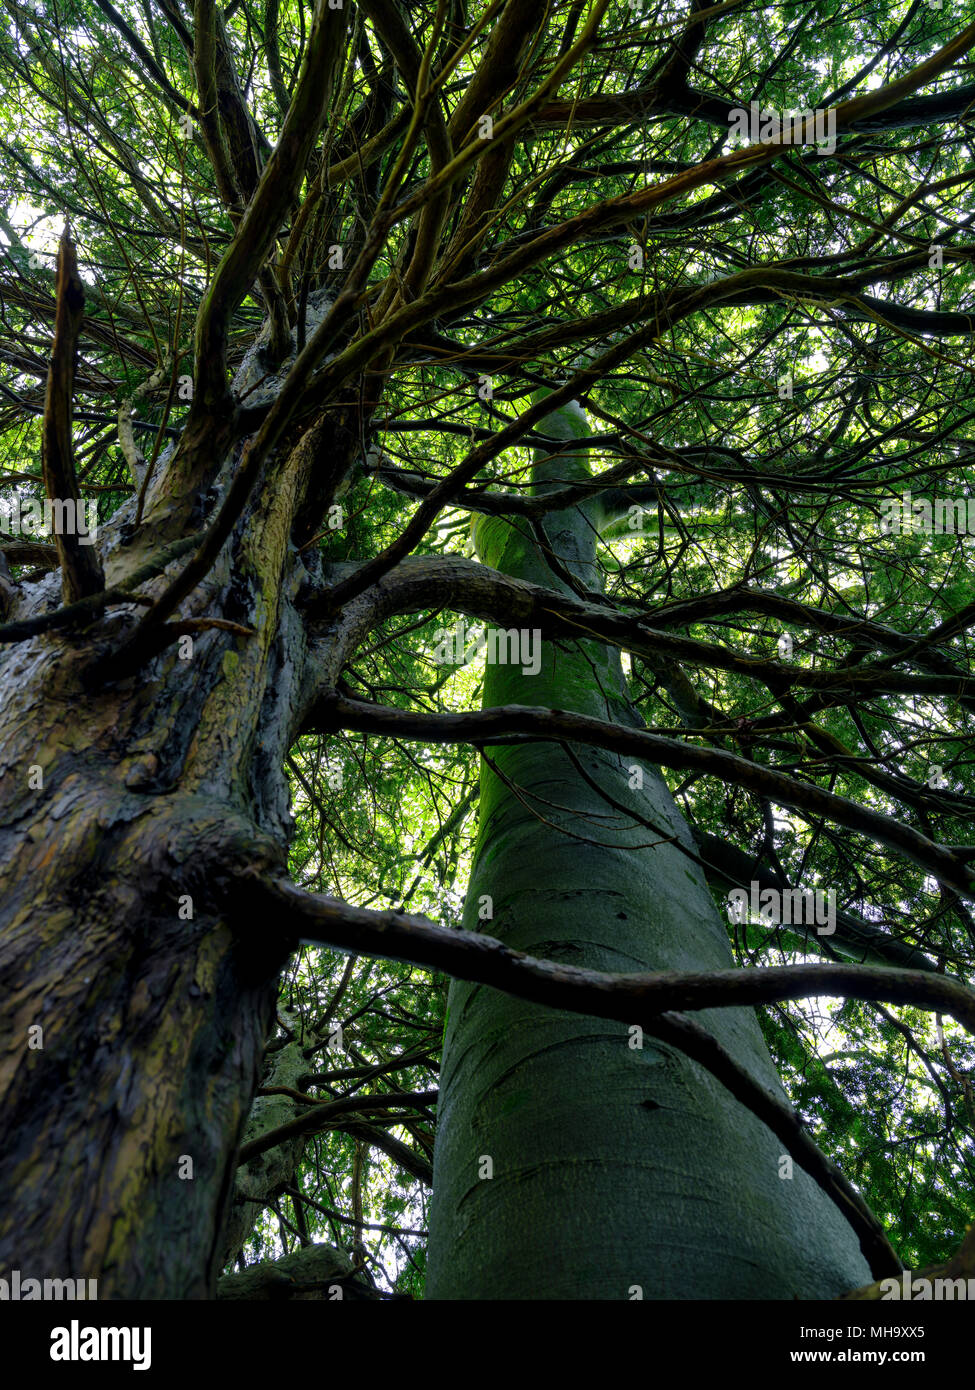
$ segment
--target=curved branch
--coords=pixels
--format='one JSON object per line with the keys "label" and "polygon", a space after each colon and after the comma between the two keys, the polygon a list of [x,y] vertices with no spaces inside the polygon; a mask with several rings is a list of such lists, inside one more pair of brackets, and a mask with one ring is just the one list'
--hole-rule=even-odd
{"label": "curved branch", "polygon": [[540,707],[513,705],[463,713],[424,714],[326,695],[319,700],[305,727],[323,733],[342,728],[438,743],[464,742],[481,746],[506,741],[511,737],[582,743],[641,758],[649,763],[707,774],[745,788],[780,805],[824,818],[858,832],[900,853],[964,897],[975,897],[975,873],[953,852],[897,820],[772,768],[720,749],[701,747],[663,736],[574,713]]}
{"label": "curved branch", "polygon": [[301,73],[281,135],[267,162],[231,244],[220,263],[197,319],[195,351],[195,391],[191,415],[205,415],[215,409],[229,410],[231,401],[227,377],[226,359],[229,319],[252,287],[302,179],[327,107],[326,99],[342,49],[349,11],[331,9],[325,0],[318,0]]}
{"label": "curved branch", "polygon": [[273,919],[285,921],[295,937],[347,950],[429,966],[537,1003],[641,1027],[651,1035],[680,1049],[710,1072],[773,1131],[797,1161],[838,1204],[856,1231],[875,1275],[899,1273],[901,1266],[876,1218],[840,1172],[815,1146],[789,1104],[760,1085],[701,1027],[671,1010],[731,1007],[827,993],[908,1002],[951,1014],[975,1034],[975,993],[956,982],[924,973],[836,965],[712,972],[704,975],[674,973],[611,975],[529,957],[488,936],[439,927],[425,918],[393,912],[375,912],[302,890],[284,879],[269,879],[256,870],[244,870],[232,890],[252,906],[260,899]]}
{"label": "curved branch", "polygon": [[507,627],[537,628],[544,639],[596,639],[652,660],[664,655],[692,667],[731,671],[763,682],[777,691],[798,687],[823,692],[847,692],[861,698],[887,693],[944,693],[960,699],[975,695],[975,679],[952,667],[947,673],[929,676],[894,670],[885,662],[838,668],[813,668],[777,660],[764,660],[717,644],[679,636],[651,625],[647,618],[620,612],[607,604],[586,601],[525,581],[513,579],[479,562],[454,556],[410,557],[368,588],[363,581],[366,566],[336,566],[333,572],[343,576],[337,585],[308,597],[303,606],[309,618],[328,618],[338,593],[347,604],[354,596],[363,599],[362,606],[348,608],[344,651],[350,656],[363,632],[392,614],[447,608]]}
{"label": "curved branch", "polygon": [[392,1109],[430,1105],[437,1101],[438,1090],[423,1092],[388,1093],[377,1095],[363,1094],[331,1101],[315,1101],[312,1097],[305,1098],[292,1091],[287,1093],[309,1102],[312,1108],[304,1113],[243,1145],[239,1151],[238,1162],[243,1164],[281,1143],[336,1127],[333,1122],[340,1116],[386,1111]]}

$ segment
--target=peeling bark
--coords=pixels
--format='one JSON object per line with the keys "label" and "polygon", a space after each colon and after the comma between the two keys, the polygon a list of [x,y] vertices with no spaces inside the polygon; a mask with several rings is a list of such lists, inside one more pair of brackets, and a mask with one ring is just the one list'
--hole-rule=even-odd
{"label": "peeling bark", "polygon": [[[245,869],[283,871],[291,822],[283,759],[295,736],[307,643],[293,603],[304,573],[289,536],[303,492],[306,462],[296,448],[278,467],[275,486],[249,508],[215,565],[177,611],[192,643],[170,643],[125,680],[106,680],[106,660],[137,622],[130,613],[111,608],[95,620],[0,647],[0,864],[0,980],[6,1025],[0,1057],[0,1101],[7,1138],[0,1156],[0,1184],[18,1197],[0,1213],[0,1263],[47,1276],[96,1278],[102,1298],[208,1298],[223,1262],[220,1234],[234,1176],[235,1154],[257,1084],[288,940],[245,903],[227,911],[228,885]],[[99,538],[110,584],[121,587],[161,546],[151,524],[127,544],[133,504],[126,505]],[[10,609],[14,622],[46,613],[58,590],[54,575],[18,590]],[[158,595],[184,562],[178,557],[140,592]],[[251,635],[206,625],[216,617]]]}
{"label": "peeling bark", "polygon": [[349,1299],[356,1301],[378,1300],[381,1296],[373,1286],[356,1277],[357,1272],[350,1256],[328,1245],[315,1244],[306,1247],[278,1260],[256,1264],[243,1271],[223,1276],[217,1283],[216,1296],[218,1300],[257,1301],[335,1301]]}

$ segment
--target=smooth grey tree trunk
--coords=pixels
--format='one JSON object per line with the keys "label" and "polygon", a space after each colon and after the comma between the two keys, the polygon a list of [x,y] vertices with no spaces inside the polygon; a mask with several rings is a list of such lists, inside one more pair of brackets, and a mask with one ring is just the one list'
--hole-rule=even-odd
{"label": "smooth grey tree trunk", "polygon": [[[780,1142],[714,1079],[674,1048],[646,1038],[639,1049],[627,1027],[537,1006],[481,986],[456,981],[451,985],[436,1142],[427,1296],[466,1299],[830,1299],[869,1281],[870,1273],[854,1232],[829,1198],[797,1166],[791,1179]],[[486,749],[508,785],[483,767],[479,832],[464,922],[532,955],[604,971],[725,969],[733,964],[727,932],[699,868],[678,846],[693,850],[692,838],[663,780],[652,766],[637,766],[599,749],[564,747],[540,743]],[[545,643],[541,671],[532,677],[516,665],[487,664],[483,705],[517,703],[563,708],[635,726],[641,722],[627,700],[618,653],[587,641],[572,648]],[[512,576],[568,589],[546,562],[525,523],[480,522],[476,538],[481,559]],[[753,1010],[740,1008],[694,1015],[767,1088],[783,1093]],[[599,587],[595,567],[596,513],[579,508],[549,517],[546,538],[566,570],[590,589]],[[585,454],[576,450],[535,463],[536,490],[587,474]],[[583,411],[575,404],[548,418],[541,430],[567,440],[590,433]]]}

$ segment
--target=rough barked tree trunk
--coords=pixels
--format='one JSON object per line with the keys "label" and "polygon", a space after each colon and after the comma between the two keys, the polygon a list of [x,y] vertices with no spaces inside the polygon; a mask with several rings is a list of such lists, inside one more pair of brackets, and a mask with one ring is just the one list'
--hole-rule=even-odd
{"label": "rough barked tree trunk", "polygon": [[[854,1232],[832,1202],[798,1166],[790,1178],[780,1142],[714,1079],[675,1049],[612,1024],[537,1006],[482,986],[452,982],[438,1113],[427,1296],[472,1299],[752,1299],[831,1298],[868,1281],[870,1273]],[[499,773],[483,768],[478,839],[464,922],[532,955],[602,971],[726,969],[733,963],[727,933],[698,865],[679,848],[695,849],[689,831],[658,771],[592,748],[534,743],[485,749]],[[641,722],[627,700],[618,653],[592,641],[573,645],[545,643],[538,675],[524,674],[519,664],[486,664],[483,703],[551,706],[636,726]],[[477,527],[477,545],[483,561],[512,576],[572,592],[563,575],[590,589],[597,587],[595,508],[556,513],[543,542],[521,522],[487,521]],[[701,1013],[700,1020],[764,1087],[783,1093],[753,1010],[728,1009]],[[560,455],[535,460],[535,491],[587,475],[585,455],[569,447]],[[582,409],[575,404],[548,418],[542,432],[567,441],[590,434]],[[550,568],[539,543],[555,554]]]}
{"label": "rough barked tree trunk", "polygon": [[[38,1277],[95,1277],[100,1298],[211,1298],[222,1257],[220,1238],[233,1181],[235,1150],[253,1098],[287,944],[282,928],[239,907],[230,918],[224,907],[233,880],[245,869],[284,872],[291,816],[283,760],[297,733],[308,647],[294,598],[306,573],[290,537],[314,459],[300,442],[276,464],[273,480],[246,509],[216,563],[175,615],[189,629],[155,655],[145,653],[130,674],[114,675],[105,662],[138,622],[131,608],[113,606],[91,626],[43,633],[0,648],[0,993],[5,1027],[0,1055],[0,1108],[3,1118],[0,1188],[18,1196],[0,1213],[0,1265]],[[126,504],[98,537],[109,589],[165,551],[163,538],[191,530],[184,510],[160,491],[146,524],[133,531],[134,503]],[[26,586],[7,618],[27,621],[56,607],[59,579]],[[231,482],[239,457],[227,456],[202,504],[209,512]],[[188,559],[187,546],[140,594],[158,595]],[[349,457],[346,437],[338,430],[324,446],[340,474]]]}
{"label": "rough barked tree trunk", "polygon": [[[235,1259],[253,1229],[263,1203],[269,1202],[285,1187],[294,1182],[296,1170],[307,1140],[303,1138],[282,1142],[238,1166],[234,1180],[232,1197],[221,1242],[220,1265],[225,1265]],[[279,1008],[278,1017],[287,1023],[293,1034],[291,1040],[270,1055],[265,1062],[264,1088],[286,1087],[298,1092],[301,1079],[308,1071],[308,1063],[303,1051],[300,1018]],[[244,1144],[275,1129],[295,1118],[295,1106],[292,1097],[280,1094],[257,1095],[252,1106],[242,1138]]]}

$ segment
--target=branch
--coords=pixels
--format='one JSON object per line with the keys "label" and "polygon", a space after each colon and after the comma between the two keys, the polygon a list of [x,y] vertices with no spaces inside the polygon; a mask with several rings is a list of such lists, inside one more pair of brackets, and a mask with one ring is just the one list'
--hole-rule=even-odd
{"label": "branch", "polygon": [[345,1252],[324,1244],[311,1244],[273,1261],[262,1262],[223,1276],[216,1282],[216,1298],[220,1300],[286,1300],[318,1291],[323,1298],[330,1297],[332,1288],[336,1286],[342,1290],[342,1296],[357,1299],[380,1299],[379,1291],[354,1279],[356,1270],[350,1256]]}
{"label": "branch", "polygon": [[853,1226],[875,1274],[898,1273],[901,1267],[876,1219],[842,1175],[817,1149],[789,1105],[756,1082],[702,1027],[669,1011],[676,1008],[732,1007],[823,994],[886,999],[949,1013],[975,1034],[975,993],[952,980],[923,973],[838,965],[719,971],[702,974],[672,972],[612,975],[533,958],[487,936],[439,927],[423,917],[357,908],[335,899],[305,892],[284,879],[268,879],[255,870],[243,870],[231,892],[252,911],[257,900],[271,920],[284,920],[295,937],[350,951],[422,965],[547,1006],[628,1024],[639,1023],[648,1033],[679,1048],[705,1068],[772,1129],[800,1165],[832,1196]]}
{"label": "branch", "polygon": [[28,564],[47,569],[59,568],[60,560],[56,547],[43,542],[15,541],[7,543],[0,543],[0,556],[9,563],[24,565]]}
{"label": "branch", "polygon": [[334,1127],[344,1133],[381,1150],[405,1171],[428,1187],[433,1187],[433,1178],[432,1167],[428,1161],[404,1143],[385,1131],[364,1122],[354,1121],[336,1122]]}
{"label": "branch", "polygon": [[[319,1101],[284,1088],[286,1093],[311,1104],[310,1110],[244,1144],[239,1151],[238,1164],[245,1164],[262,1153],[282,1143],[335,1127],[332,1122],[336,1117],[373,1111],[379,1112],[406,1107],[425,1106],[437,1102],[438,1091],[390,1093],[377,1095],[359,1095],[331,1101]],[[283,1088],[272,1088],[274,1093],[280,1093]]]}
{"label": "branch", "polygon": [[[369,360],[383,341],[400,339],[407,331],[442,313],[445,306],[457,310],[480,300],[521,272],[595,232],[628,225],[641,216],[703,186],[726,183],[742,172],[771,164],[792,146],[774,143],[753,145],[699,164],[658,184],[619,197],[606,199],[547,229],[474,275],[449,286],[440,299],[436,293],[423,295],[342,354],[323,376],[323,382]],[[975,44],[975,24],[971,24],[958,36],[918,66],[891,83],[834,106],[837,128],[879,114],[947,70]],[[397,208],[396,218],[404,217],[435,190],[438,181],[450,176],[455,161]],[[699,302],[693,296],[680,310],[682,315],[710,300],[707,286]],[[742,284],[761,283],[762,269],[742,272]],[[495,138],[501,137],[503,122],[495,126]]]}
{"label": "branch", "polygon": [[195,119],[199,119],[199,112],[196,106],[181,94],[172,84],[152,54],[137,34],[128,24],[116,8],[107,0],[94,0],[97,6],[126,40],[141,61],[146,71],[166,97],[183,111],[188,113]]}
{"label": "branch", "polygon": [[[66,226],[59,245],[56,290],[56,317],[53,350],[47,383],[42,436],[42,467],[46,494],[59,510],[61,525],[54,524],[54,538],[61,566],[63,598],[69,604],[104,590],[104,573],[89,535],[87,545],[82,543],[79,496],[74,464],[71,429],[76,351],[84,310],[84,290],[78,271],[74,248]],[[74,524],[64,525],[70,518]]]}
{"label": "branch", "polygon": [[[535,118],[535,125],[561,128],[570,122],[574,128],[606,125],[629,125],[651,114],[689,117],[728,130],[732,113],[748,102],[735,102],[687,87],[665,89],[662,84],[656,83],[630,92],[550,103]],[[848,116],[838,128],[851,133],[906,129],[950,122],[969,115],[975,103],[975,85],[970,84],[933,95],[906,97],[883,109]]]}
{"label": "branch", "polygon": [[287,880],[267,880],[256,871],[242,870],[235,891],[244,900],[260,897],[303,940],[443,971],[459,979],[491,986],[537,1003],[627,1023],[650,1021],[663,1012],[760,1005],[814,996],[847,997],[905,1005],[949,1014],[975,1037],[975,991],[949,977],[924,971],[837,963],[695,972],[607,973],[583,969],[531,957],[487,935],[437,926],[430,919],[412,914],[357,908],[341,900],[301,890]]}
{"label": "branch", "polygon": [[342,728],[438,743],[464,742],[480,746],[497,742],[513,735],[533,739],[576,742],[642,758],[652,764],[712,775],[782,805],[841,824],[897,851],[966,898],[975,897],[975,874],[953,852],[890,816],[868,808],[774,769],[719,749],[701,747],[667,737],[578,714],[541,707],[512,705],[462,713],[424,714],[332,696],[323,696],[306,722],[306,729],[326,733]]}
{"label": "branch", "polygon": [[562,385],[535,403],[486,442],[472,449],[457,467],[438,483],[420,504],[396,540],[371,560],[360,566],[348,578],[341,580],[321,597],[323,609],[334,611],[378,581],[404,559],[422,538],[442,509],[451,502],[457,490],[472,479],[485,463],[506,449],[519,443],[528,428],[551,414],[559,407],[576,399],[581,392],[600,380],[606,372],[623,362],[650,334],[645,329],[629,337],[622,343],[613,347]]}
{"label": "branch", "polygon": [[[596,639],[653,661],[664,655],[692,667],[734,671],[747,678],[761,680],[777,692],[795,686],[826,692],[849,692],[851,697],[864,698],[890,693],[947,694],[962,699],[975,695],[975,677],[951,674],[929,676],[892,670],[884,662],[837,669],[803,666],[778,660],[765,660],[709,642],[681,636],[650,626],[646,617],[620,611],[610,605],[584,601],[537,584],[513,578],[473,560],[450,556],[411,556],[377,581],[368,597],[374,616],[448,608],[506,627],[537,628],[544,639]],[[333,572],[349,578],[309,597],[302,606],[309,617],[328,617],[337,593],[346,601],[365,590],[365,565],[335,566]],[[928,640],[942,640],[933,633]]]}
{"label": "branch", "polygon": [[191,414],[203,416],[215,408],[229,410],[231,404],[226,365],[229,321],[256,279],[301,182],[327,107],[327,99],[341,52],[348,20],[348,9],[332,10],[326,0],[318,0],[298,82],[280,137],[267,162],[234,237],[220,263],[197,320],[195,350],[196,386]]}
{"label": "branch", "polygon": [[142,583],[160,573],[171,563],[199,543],[199,534],[170,543],[135,571],[118,587],[106,589],[51,612],[0,626],[0,643],[19,642],[41,633],[94,621],[109,605],[124,604],[150,605],[153,600],[131,592]]}

